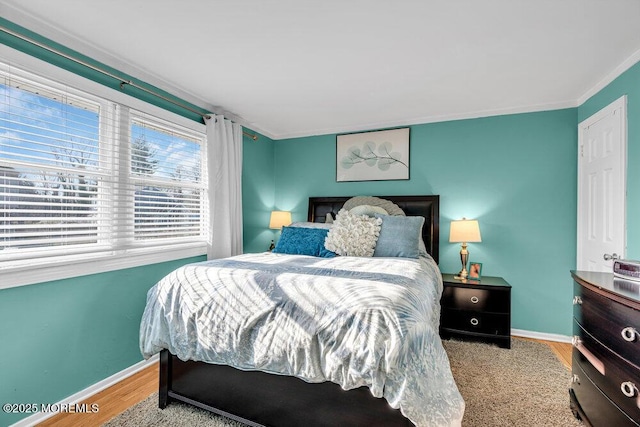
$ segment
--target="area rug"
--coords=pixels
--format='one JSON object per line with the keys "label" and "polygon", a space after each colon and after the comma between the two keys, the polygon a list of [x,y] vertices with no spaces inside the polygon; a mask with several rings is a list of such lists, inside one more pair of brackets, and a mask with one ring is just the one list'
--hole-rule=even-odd
{"label": "area rug", "polygon": [[[466,427],[499,427],[503,426],[558,427],[583,426],[573,416],[569,407],[569,395],[570,373],[555,356],[548,346],[537,342],[512,339],[512,349],[508,350],[485,344],[454,341],[443,341],[450,359],[451,368],[466,405],[466,410],[462,425]],[[178,402],[173,402],[164,410],[157,409],[158,398],[155,394],[109,421],[105,426],[114,427],[188,426],[193,427],[241,427],[241,424]]]}
{"label": "area rug", "polygon": [[574,418],[569,406],[570,371],[561,363],[547,345],[540,343],[518,339],[512,339],[512,348],[508,350],[480,343],[464,343],[456,341],[444,341],[456,383],[465,401],[466,407],[462,425],[471,427],[480,426],[500,426],[561,427],[582,426],[583,424]]}

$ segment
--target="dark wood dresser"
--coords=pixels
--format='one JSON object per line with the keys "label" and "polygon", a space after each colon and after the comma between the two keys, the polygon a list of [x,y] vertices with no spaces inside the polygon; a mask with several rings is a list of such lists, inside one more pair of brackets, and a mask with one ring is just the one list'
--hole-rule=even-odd
{"label": "dark wood dresser", "polygon": [[441,302],[440,337],[445,338],[454,337],[463,340],[471,340],[497,344],[502,348],[511,348],[511,285],[502,278],[498,277],[482,277],[480,281],[456,279],[453,274],[442,274],[444,287]]}
{"label": "dark wood dresser", "polygon": [[595,427],[613,427],[640,426],[640,283],[616,279],[611,273],[571,271],[574,282],[573,315],[574,319],[573,325],[572,382],[570,390],[571,407],[575,416]]}

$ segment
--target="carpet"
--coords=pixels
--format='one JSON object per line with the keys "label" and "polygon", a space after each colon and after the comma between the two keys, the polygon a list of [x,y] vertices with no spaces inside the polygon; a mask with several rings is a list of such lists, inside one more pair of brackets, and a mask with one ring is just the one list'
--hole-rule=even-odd
{"label": "carpet", "polygon": [[[560,427],[583,426],[573,416],[569,407],[569,397],[570,373],[555,356],[547,345],[531,341],[512,339],[512,349],[508,350],[485,344],[462,342],[452,340],[443,342],[450,359],[452,371],[466,404],[465,414],[462,425],[466,427],[503,426]],[[173,402],[163,411],[157,407],[157,393],[106,423],[107,427],[187,426],[192,427],[242,427],[239,423],[178,402]]]}
{"label": "carpet", "polygon": [[575,419],[569,407],[569,390],[571,376],[570,372],[557,358],[546,344],[512,338],[512,348],[509,350],[478,343],[466,343],[455,341],[442,341],[450,359],[451,368],[458,387],[465,401],[466,407],[462,425],[470,427],[481,426],[501,426],[560,427],[583,426],[581,422]]}

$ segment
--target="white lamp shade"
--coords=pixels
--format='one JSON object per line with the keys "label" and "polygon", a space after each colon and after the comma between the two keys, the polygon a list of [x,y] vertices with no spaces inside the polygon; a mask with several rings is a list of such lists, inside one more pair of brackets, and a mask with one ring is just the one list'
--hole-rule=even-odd
{"label": "white lamp shade", "polygon": [[288,226],[292,223],[291,216],[291,212],[285,211],[272,211],[270,218],[269,228],[274,229],[280,229],[284,226]]}
{"label": "white lamp shade", "polygon": [[476,220],[471,220],[464,219],[458,220],[451,221],[450,228],[450,234],[449,241],[453,243],[481,242],[481,236],[478,221]]}

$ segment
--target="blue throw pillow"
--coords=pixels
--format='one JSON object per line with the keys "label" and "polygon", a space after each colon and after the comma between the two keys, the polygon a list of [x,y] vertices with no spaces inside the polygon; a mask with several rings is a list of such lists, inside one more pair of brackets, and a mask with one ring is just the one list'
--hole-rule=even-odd
{"label": "blue throw pillow", "polygon": [[326,249],[324,243],[329,229],[298,227],[283,227],[281,236],[273,251],[275,253],[302,255],[307,255],[319,257],[336,257],[335,253]]}
{"label": "blue throw pillow", "polygon": [[375,217],[383,219],[380,233],[373,256],[376,257],[395,257],[418,258],[419,254],[420,241],[422,233],[422,229],[425,219],[421,216],[390,216],[375,214]]}

